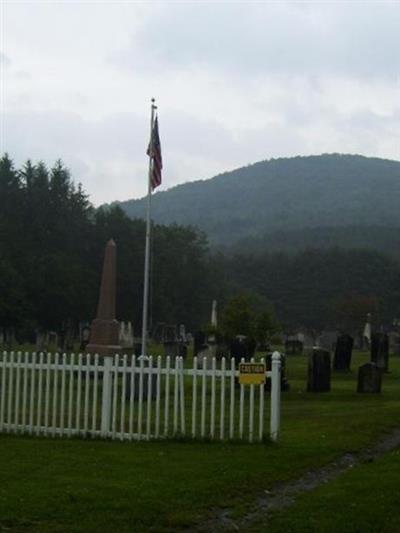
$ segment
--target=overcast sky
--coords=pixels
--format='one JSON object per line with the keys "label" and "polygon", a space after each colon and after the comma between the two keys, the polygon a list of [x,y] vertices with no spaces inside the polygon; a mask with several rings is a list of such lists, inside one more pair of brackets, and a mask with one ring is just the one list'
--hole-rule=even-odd
{"label": "overcast sky", "polygon": [[400,159],[400,1],[320,2],[132,2],[114,1],[22,2],[1,0],[1,152],[7,151],[18,165],[27,159],[43,160],[50,165],[60,157],[71,170],[74,180],[81,182],[95,204],[144,196],[146,189],[147,160],[145,152],[149,137],[150,97],[157,98],[164,167],[162,190],[186,181],[209,178],[221,172],[273,157],[339,152]]}

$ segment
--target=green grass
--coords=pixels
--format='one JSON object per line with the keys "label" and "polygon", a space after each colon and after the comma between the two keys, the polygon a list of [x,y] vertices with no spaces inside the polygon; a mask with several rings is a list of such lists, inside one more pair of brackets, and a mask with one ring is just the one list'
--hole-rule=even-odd
{"label": "green grass", "polygon": [[[350,374],[333,376],[332,392],[317,394],[306,393],[306,356],[294,356],[287,362],[287,374],[292,389],[282,395],[282,434],[278,444],[257,444],[182,442],[125,443],[105,441],[34,438],[6,435],[0,436],[0,530],[49,532],[100,531],[175,531],[182,527],[189,527],[212,508],[233,506],[237,514],[241,514],[259,492],[269,488],[278,481],[288,480],[299,476],[308,469],[322,465],[348,451],[355,451],[377,439],[381,434],[400,423],[400,358],[391,357],[391,373],[384,376],[382,395],[360,395],[356,393],[356,371]],[[369,355],[358,353],[353,359],[353,369],[367,360]]]}
{"label": "green grass", "polygon": [[330,483],[300,497],[293,506],[283,511],[273,513],[268,522],[260,522],[252,527],[251,531],[267,531],[271,533],[285,533],[290,530],[300,533],[333,533],[339,531],[343,533],[395,533],[400,531],[400,494],[399,487],[400,475],[400,450],[397,450],[376,461],[358,466]]}

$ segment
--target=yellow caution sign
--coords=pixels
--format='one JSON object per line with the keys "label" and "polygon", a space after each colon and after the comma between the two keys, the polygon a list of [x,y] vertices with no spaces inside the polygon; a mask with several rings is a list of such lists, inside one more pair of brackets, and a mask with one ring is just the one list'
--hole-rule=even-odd
{"label": "yellow caution sign", "polygon": [[266,368],[264,363],[239,363],[239,383],[245,385],[261,385],[265,383],[265,376]]}

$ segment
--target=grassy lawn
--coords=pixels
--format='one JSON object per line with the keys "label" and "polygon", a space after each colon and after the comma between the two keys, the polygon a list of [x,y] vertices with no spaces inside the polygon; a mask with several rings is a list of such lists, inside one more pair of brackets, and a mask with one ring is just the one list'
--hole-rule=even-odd
{"label": "grassy lawn", "polygon": [[141,443],[35,438],[4,435],[0,437],[0,529],[15,531],[96,531],[174,531],[182,527],[189,527],[211,507],[233,506],[239,515],[257,493],[270,487],[277,481],[295,478],[311,467],[319,466],[348,451],[355,451],[375,440],[386,431],[400,423],[400,358],[391,357],[391,373],[384,376],[382,395],[360,395],[356,393],[356,368],[368,359],[368,355],[359,353],[353,358],[353,373],[345,375],[333,374],[332,393],[314,394],[306,393],[306,356],[294,356],[287,362],[287,375],[292,390],[282,395],[282,435],[278,444],[257,444],[182,442],[159,442]]}
{"label": "grassy lawn", "polygon": [[326,485],[300,497],[293,506],[281,512],[274,513],[267,523],[260,523],[253,526],[252,531],[267,531],[271,533],[285,533],[289,531],[309,533],[334,532],[339,531],[343,533],[395,533],[400,531],[400,493],[399,489],[400,471],[400,451],[397,450],[374,462],[362,464]]}

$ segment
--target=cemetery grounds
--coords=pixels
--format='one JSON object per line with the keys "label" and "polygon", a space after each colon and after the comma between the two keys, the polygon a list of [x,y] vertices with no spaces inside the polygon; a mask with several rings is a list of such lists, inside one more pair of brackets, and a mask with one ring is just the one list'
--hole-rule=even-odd
{"label": "cemetery grounds", "polygon": [[[108,531],[136,532],[145,531],[233,531],[239,529],[243,531],[392,532],[400,531],[400,449],[384,454],[381,458],[365,460],[312,490],[296,496],[294,505],[278,507],[266,515],[257,506],[257,501],[280,486],[337,461],[346,454],[357,454],[389,435],[396,428],[400,428],[400,357],[390,356],[390,372],[383,377],[382,394],[356,394],[357,368],[370,359],[367,352],[353,352],[352,372],[347,374],[333,373],[331,393],[306,393],[307,357],[303,355],[289,356],[285,368],[291,391],[282,393],[281,435],[277,445],[267,440],[263,443],[182,441],[127,442],[0,435],[0,531],[69,532]],[[160,353],[160,347],[154,347],[152,354]]]}

